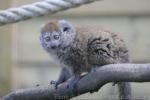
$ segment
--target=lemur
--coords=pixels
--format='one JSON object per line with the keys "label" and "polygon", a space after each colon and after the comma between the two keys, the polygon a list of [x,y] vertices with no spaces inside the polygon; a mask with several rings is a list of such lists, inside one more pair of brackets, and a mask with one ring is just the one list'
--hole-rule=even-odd
{"label": "lemur", "polygon": [[[69,84],[68,82],[68,87],[74,87],[80,78],[81,74],[85,72],[91,72],[96,71],[96,68],[108,64],[122,63],[126,63],[129,62],[128,51],[128,50],[124,42],[116,33],[100,28],[79,27],[74,27],[69,21],[63,20],[57,20],[55,21],[50,21],[43,25],[41,29],[41,33],[40,40],[42,47],[58,62],[59,62],[62,67],[62,70],[60,75],[57,81],[53,81],[51,82],[55,84],[55,89],[60,84],[71,78],[71,80]],[[129,83],[122,83],[121,87],[122,86],[127,86],[125,85]]]}

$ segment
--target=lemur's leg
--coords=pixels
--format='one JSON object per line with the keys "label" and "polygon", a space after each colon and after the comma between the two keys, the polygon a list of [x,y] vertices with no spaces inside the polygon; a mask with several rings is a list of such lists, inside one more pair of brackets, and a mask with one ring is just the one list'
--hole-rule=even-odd
{"label": "lemur's leg", "polygon": [[81,77],[80,74],[75,73],[75,75],[74,73],[68,81],[67,85],[67,89],[74,91],[76,91],[76,86]]}
{"label": "lemur's leg", "polygon": [[94,65],[94,67],[93,65],[90,72],[96,72],[99,67],[99,66]]}
{"label": "lemur's leg", "polygon": [[118,84],[119,92],[119,96],[120,100],[132,100],[131,86],[132,85],[128,82],[118,82],[120,83],[116,83]]}
{"label": "lemur's leg", "polygon": [[57,81],[53,81],[52,79],[51,84],[54,84],[55,85],[55,89],[57,89],[58,85],[68,80],[71,76],[70,72],[69,71],[66,67],[63,67],[61,70],[61,72]]}

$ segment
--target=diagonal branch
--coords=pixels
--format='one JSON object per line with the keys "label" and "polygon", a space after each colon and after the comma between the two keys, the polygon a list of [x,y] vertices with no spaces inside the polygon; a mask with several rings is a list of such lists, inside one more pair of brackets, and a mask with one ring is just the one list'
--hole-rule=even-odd
{"label": "diagonal branch", "polygon": [[61,100],[59,99],[67,100],[76,96],[92,91],[92,92],[95,91],[99,90],[104,84],[111,82],[150,82],[150,64],[109,64],[111,65],[106,65],[101,67],[95,72],[90,73],[84,77],[78,82],[77,87],[77,91],[73,91],[69,90],[66,89],[66,83],[60,84],[57,90],[53,89],[55,88],[51,86],[45,87],[37,87],[33,88],[25,89],[14,91],[3,97],[2,100]]}

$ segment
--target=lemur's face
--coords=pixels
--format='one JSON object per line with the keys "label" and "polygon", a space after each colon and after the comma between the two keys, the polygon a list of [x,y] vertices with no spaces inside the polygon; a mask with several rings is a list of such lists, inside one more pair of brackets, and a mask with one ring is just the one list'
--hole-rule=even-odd
{"label": "lemur's face", "polygon": [[61,20],[57,21],[51,21],[47,23],[42,27],[41,32],[40,41],[45,50],[49,52],[60,49],[67,46],[72,42],[75,35],[75,31],[73,26],[68,22],[64,20]]}

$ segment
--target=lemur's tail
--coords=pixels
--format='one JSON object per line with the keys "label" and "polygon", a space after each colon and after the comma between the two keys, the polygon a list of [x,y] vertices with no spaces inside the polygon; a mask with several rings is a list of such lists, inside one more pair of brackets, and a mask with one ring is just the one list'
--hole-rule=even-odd
{"label": "lemur's tail", "polygon": [[131,84],[128,82],[119,82],[118,84],[117,82],[119,91],[120,100],[132,100],[131,89]]}

